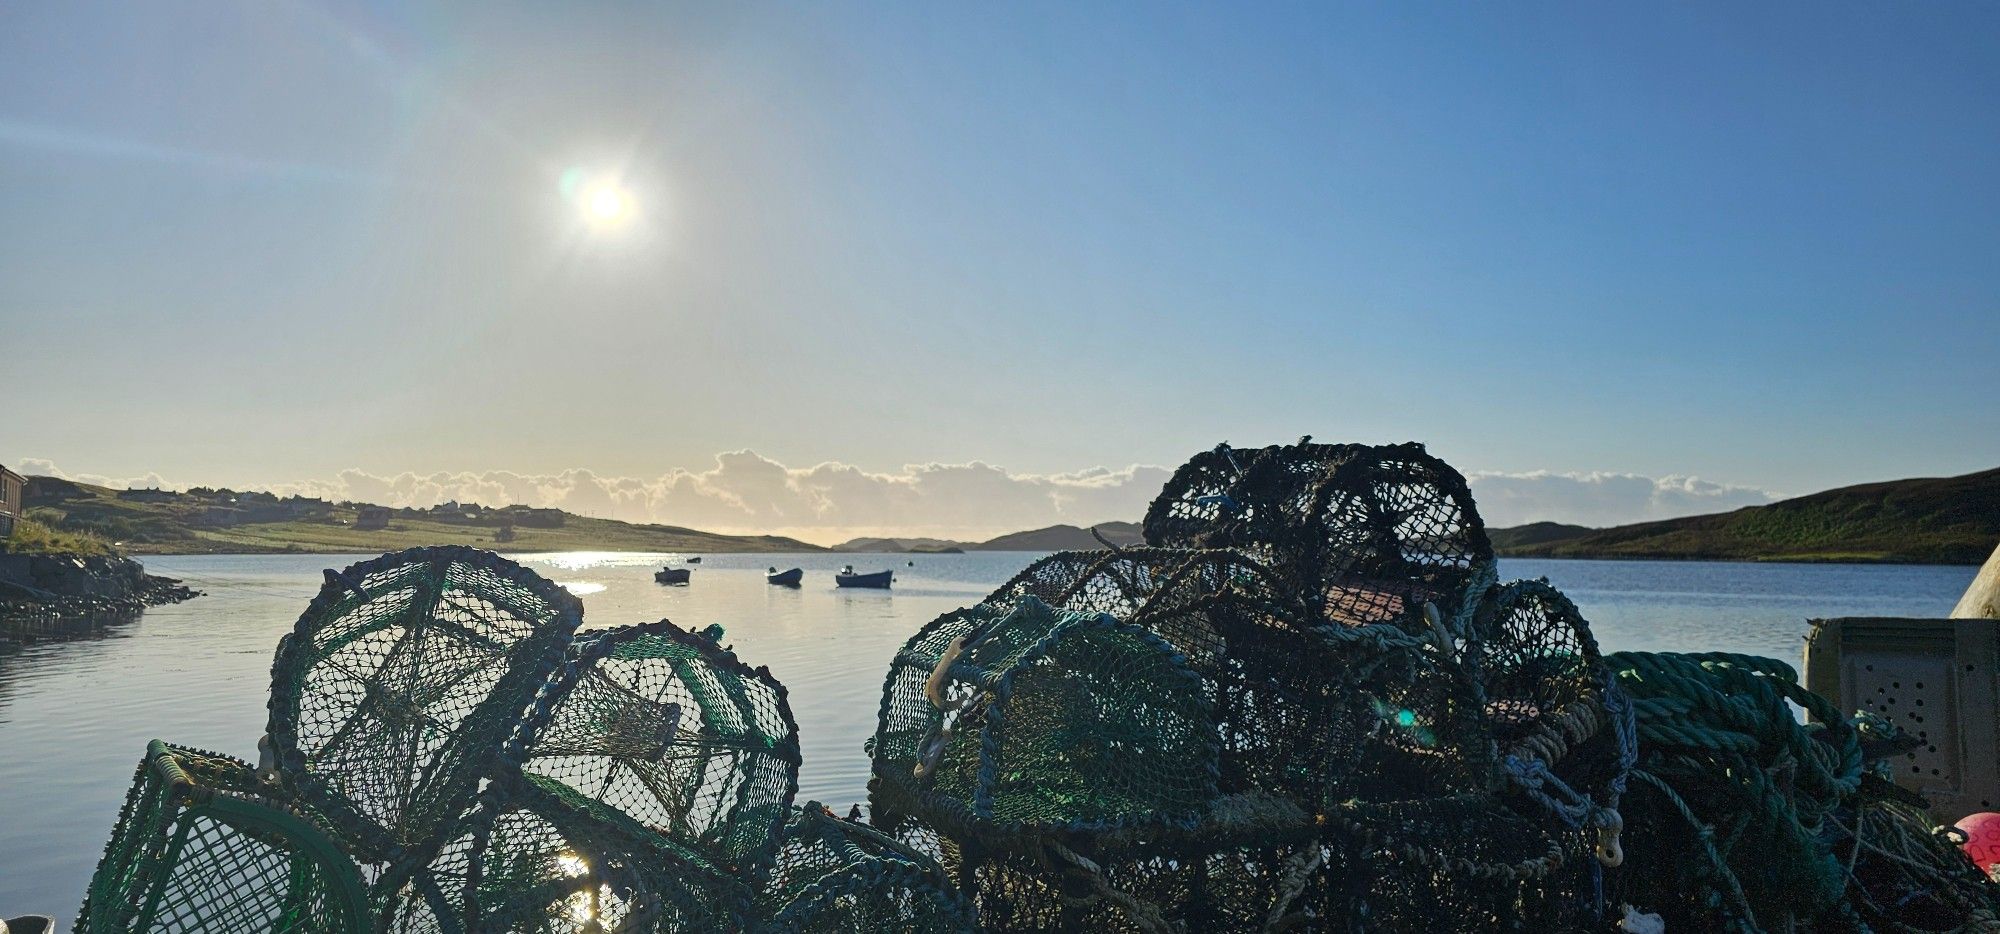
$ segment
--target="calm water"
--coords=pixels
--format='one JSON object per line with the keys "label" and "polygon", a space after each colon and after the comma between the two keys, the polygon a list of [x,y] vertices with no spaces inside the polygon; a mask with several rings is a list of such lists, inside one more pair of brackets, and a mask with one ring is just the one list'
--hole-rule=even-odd
{"label": "calm water", "polygon": [[[276,643],[319,587],[320,570],[361,560],[329,556],[184,556],[147,559],[151,570],[185,579],[208,596],[128,621],[0,644],[0,917],[34,911],[69,916],[76,908],[147,740],[160,738],[253,759],[264,722],[270,658]],[[768,666],[788,687],[805,749],[800,796],[842,806],[865,797],[866,761],[859,747],[872,729],[886,664],[906,637],[934,615],[974,602],[1035,557],[1020,553],[914,556],[826,556],[708,555],[689,587],[660,587],[650,579],[662,556],[622,554],[560,554],[521,559],[583,597],[586,625],[602,627],[667,617],[692,628],[720,622],[743,660]],[[1501,566],[1503,579],[1546,576],[1581,605],[1605,650],[1731,650],[1798,660],[1808,618],[1847,615],[1943,616],[1973,577],[1971,567],[1774,565],[1509,560]],[[830,573],[846,562],[865,570],[894,567],[899,578],[893,592],[837,590]],[[768,564],[807,569],[803,589],[769,588],[761,574]]]}

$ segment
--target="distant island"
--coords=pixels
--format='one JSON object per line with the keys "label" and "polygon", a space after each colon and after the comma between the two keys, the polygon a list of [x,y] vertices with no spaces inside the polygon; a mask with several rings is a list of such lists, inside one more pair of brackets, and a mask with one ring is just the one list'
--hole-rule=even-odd
{"label": "distant island", "polygon": [[1496,549],[1502,556],[1761,561],[1978,564],[1991,555],[2000,539],[2000,468],[1955,477],[1911,479],[1851,486],[1730,512],[1596,529],[1546,522],[1489,531]]}

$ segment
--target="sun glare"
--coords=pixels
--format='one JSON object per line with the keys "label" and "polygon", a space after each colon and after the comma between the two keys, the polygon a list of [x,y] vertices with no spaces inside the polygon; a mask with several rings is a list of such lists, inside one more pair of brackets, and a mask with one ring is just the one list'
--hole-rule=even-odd
{"label": "sun glare", "polygon": [[613,182],[603,182],[586,189],[579,202],[587,220],[598,226],[614,226],[628,219],[634,207],[630,192]]}
{"label": "sun glare", "polygon": [[577,211],[582,221],[592,229],[606,231],[624,226],[633,221],[637,213],[637,200],[632,190],[626,186],[618,173],[592,170],[574,165],[561,174],[559,186],[563,199]]}

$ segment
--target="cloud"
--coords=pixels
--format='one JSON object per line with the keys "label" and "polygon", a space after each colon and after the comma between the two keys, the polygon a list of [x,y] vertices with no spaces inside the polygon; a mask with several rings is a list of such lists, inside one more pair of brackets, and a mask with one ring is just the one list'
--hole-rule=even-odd
{"label": "cloud", "polygon": [[70,474],[63,472],[50,460],[38,458],[24,458],[16,462],[14,469],[25,476],[51,476],[116,489],[140,489],[167,488],[167,482],[157,473],[149,473],[137,477],[115,478],[90,473]]}
{"label": "cloud", "polygon": [[1472,473],[1467,480],[1488,527],[1505,527],[1537,521],[1551,521],[1598,527],[1726,511],[1771,502],[1778,496],[1761,489],[1716,483],[1689,476],[1651,477],[1625,473],[1560,473],[1538,471],[1522,473]]}
{"label": "cloud", "polygon": [[[449,501],[557,507],[577,514],[741,534],[785,534],[827,544],[862,535],[921,536],[976,540],[1023,529],[1062,523],[1088,525],[1114,520],[1137,521],[1171,471],[1160,467],[1094,468],[1073,473],[1046,475],[1019,473],[983,463],[910,465],[895,473],[873,473],[837,461],[792,468],[746,449],[718,454],[712,467],[699,471],[676,470],[654,478],[604,476],[582,467],[541,475],[504,471],[377,474],[354,468],[339,471],[332,479],[240,485],[286,495],[295,494],[400,507],[426,507]],[[49,460],[25,459],[18,463],[25,473],[65,477],[115,488],[152,487],[183,488],[151,474],[136,479],[65,473]],[[186,485],[215,485],[213,479]]]}
{"label": "cloud", "polygon": [[[1137,521],[1173,470],[1161,466],[1095,467],[1060,475],[1019,473],[985,463],[907,465],[898,472],[879,473],[836,462],[792,468],[747,449],[721,453],[707,470],[676,470],[651,478],[603,475],[580,467],[545,475],[503,471],[376,474],[350,467],[327,479],[232,486],[392,506],[426,507],[449,501],[553,507],[584,515],[740,534],[783,534],[822,544],[859,536],[935,537],[970,540],[1059,523],[1085,526],[1112,520]],[[1528,473],[1473,473],[1468,478],[1487,525],[1497,527],[1547,520],[1599,526],[1725,510],[1771,501],[1770,492],[1687,477],[1537,471]],[[155,473],[125,478],[65,473],[49,460],[30,458],[16,464],[24,473],[66,477],[115,488],[217,485],[211,477],[172,483]]]}

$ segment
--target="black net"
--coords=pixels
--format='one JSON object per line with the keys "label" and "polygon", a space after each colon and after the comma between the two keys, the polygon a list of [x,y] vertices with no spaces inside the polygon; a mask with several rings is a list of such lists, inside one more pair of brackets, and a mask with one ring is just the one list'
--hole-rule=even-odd
{"label": "black net", "polygon": [[1247,451],[1222,447],[1189,460],[1170,480],[1149,509],[1144,525],[1148,543],[1158,546],[1235,549],[1264,562],[1287,584],[1290,596],[1330,621],[1354,624],[1395,621],[1410,629],[1426,626],[1422,606],[1431,604],[1454,633],[1461,632],[1478,593],[1493,580],[1493,551],[1462,475],[1415,444],[1384,446],[1302,443]]}

